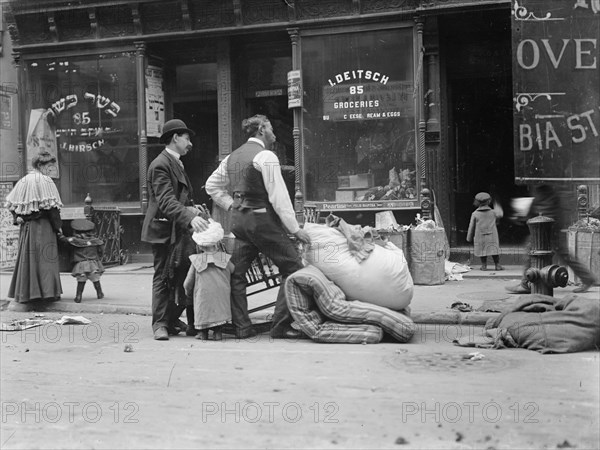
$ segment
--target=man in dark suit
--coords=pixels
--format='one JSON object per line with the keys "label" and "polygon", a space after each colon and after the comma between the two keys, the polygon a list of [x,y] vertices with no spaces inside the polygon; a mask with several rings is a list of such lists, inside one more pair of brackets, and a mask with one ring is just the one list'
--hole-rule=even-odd
{"label": "man in dark suit", "polygon": [[151,243],[154,260],[154,273],[152,291],[152,326],[155,340],[168,340],[169,330],[175,328],[183,309],[175,304],[165,278],[165,270],[169,256],[169,250],[176,242],[178,235],[195,231],[204,231],[208,226],[208,221],[198,215],[199,211],[194,207],[192,187],[180,158],[188,153],[193,148],[189,138],[195,134],[181,120],[173,119],[164,124],[160,142],[166,145],[165,149],[153,160],[148,169],[147,181],[149,197],[149,203],[142,229],[142,241]]}

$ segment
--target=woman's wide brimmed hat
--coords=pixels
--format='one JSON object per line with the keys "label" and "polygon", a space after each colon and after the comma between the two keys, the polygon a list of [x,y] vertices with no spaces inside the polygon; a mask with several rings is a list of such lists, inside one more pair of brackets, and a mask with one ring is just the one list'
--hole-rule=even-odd
{"label": "woman's wide brimmed hat", "polygon": [[183,133],[187,132],[191,137],[195,135],[195,132],[189,129],[183,121],[178,119],[173,119],[166,122],[163,126],[162,130],[162,134],[159,139],[159,142],[165,144],[169,141],[172,135],[176,133]]}

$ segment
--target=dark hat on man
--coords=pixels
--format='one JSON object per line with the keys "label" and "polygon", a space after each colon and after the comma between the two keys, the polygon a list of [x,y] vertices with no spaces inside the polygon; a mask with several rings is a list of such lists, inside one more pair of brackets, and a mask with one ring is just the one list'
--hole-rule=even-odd
{"label": "dark hat on man", "polygon": [[168,143],[170,139],[174,134],[179,133],[188,133],[191,137],[195,135],[194,131],[188,129],[186,125],[182,120],[177,119],[173,119],[168,121],[163,125],[162,130],[162,134],[160,137],[159,142],[164,144]]}
{"label": "dark hat on man", "polygon": [[86,219],[76,219],[71,221],[71,227],[73,230],[82,232],[93,231],[95,228],[95,224],[92,222]]}

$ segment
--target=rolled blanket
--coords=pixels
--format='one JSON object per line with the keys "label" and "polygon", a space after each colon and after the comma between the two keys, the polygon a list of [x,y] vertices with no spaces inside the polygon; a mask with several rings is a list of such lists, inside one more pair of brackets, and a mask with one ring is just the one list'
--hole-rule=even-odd
{"label": "rolled blanket", "polygon": [[[300,329],[314,340],[319,342],[374,343],[381,341],[381,329],[386,332],[399,342],[408,342],[415,332],[415,324],[407,315],[379,306],[358,301],[348,301],[343,291],[323,274],[318,268],[309,265],[289,276],[285,284],[286,294],[289,310]],[[327,317],[335,322],[326,321]]]}

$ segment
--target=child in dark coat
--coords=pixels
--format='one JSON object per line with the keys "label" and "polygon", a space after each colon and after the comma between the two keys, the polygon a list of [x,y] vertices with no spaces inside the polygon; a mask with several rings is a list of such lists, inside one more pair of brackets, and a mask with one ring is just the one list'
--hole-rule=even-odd
{"label": "child in dark coat", "polygon": [[499,263],[499,239],[496,225],[496,221],[500,218],[496,211],[490,207],[491,201],[491,196],[485,192],[480,192],[475,197],[474,205],[478,208],[472,213],[467,235],[466,240],[474,243],[474,255],[480,258],[482,264],[480,269],[483,271],[487,270],[487,256],[491,255],[495,265],[495,270],[503,270],[503,268]]}
{"label": "child in dark coat", "polygon": [[104,296],[100,282],[100,278],[104,270],[101,260],[103,240],[97,238],[94,223],[85,219],[76,219],[71,222],[71,227],[73,231],[73,236],[65,239],[73,247],[73,251],[72,264],[73,262],[72,276],[77,279],[77,286],[76,295],[74,299],[75,303],[80,303],[82,299],[82,294],[87,280],[92,281],[97,293],[97,298],[101,300]]}

